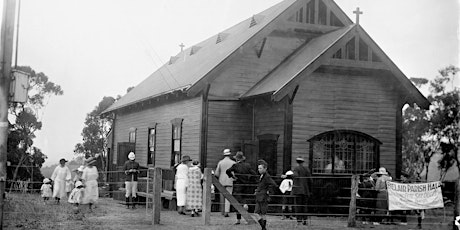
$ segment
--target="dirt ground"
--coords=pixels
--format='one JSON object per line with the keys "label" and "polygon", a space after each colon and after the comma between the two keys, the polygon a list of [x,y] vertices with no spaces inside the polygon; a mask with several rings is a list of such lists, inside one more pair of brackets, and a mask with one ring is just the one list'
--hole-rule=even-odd
{"label": "dirt ground", "polygon": [[[211,218],[211,225],[204,226],[201,217],[194,217],[179,215],[175,212],[171,211],[161,211],[160,225],[152,226],[152,209],[146,210],[144,206],[140,206],[136,209],[126,209],[123,204],[110,198],[101,198],[93,212],[89,212],[88,207],[83,205],[79,214],[74,214],[74,208],[66,202],[56,205],[51,202],[44,204],[39,195],[25,194],[8,194],[5,210],[4,225],[5,229],[116,229],[156,229],[160,230],[164,229],[185,230],[200,229],[209,230],[213,229],[232,230],[240,230],[244,229],[253,230],[260,229],[259,225],[248,225],[243,221],[243,225],[232,225],[235,221],[235,214],[232,213],[228,218],[223,217],[220,213],[212,213]],[[407,226],[393,225],[384,225],[376,226],[369,224],[363,224],[359,220],[357,228],[347,228],[347,219],[344,217],[310,217],[309,226],[299,225],[293,220],[283,220],[278,216],[268,216],[268,229],[328,229],[332,230],[355,229],[390,229],[394,230],[405,229],[416,229],[416,220],[414,216],[409,216]],[[452,226],[448,224],[451,219],[451,211],[439,209],[435,211],[431,210],[427,212],[426,218],[423,224],[423,229],[452,229]]]}

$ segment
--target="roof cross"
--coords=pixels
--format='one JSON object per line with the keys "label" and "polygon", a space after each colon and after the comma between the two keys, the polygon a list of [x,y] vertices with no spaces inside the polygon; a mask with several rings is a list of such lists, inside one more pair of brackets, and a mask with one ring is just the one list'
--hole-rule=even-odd
{"label": "roof cross", "polygon": [[179,45],[181,49],[181,53],[183,50],[183,48],[186,46],[182,43]]}
{"label": "roof cross", "polygon": [[358,6],[355,11],[352,12],[355,14],[356,14],[356,19],[355,23],[358,24],[359,24],[359,15],[364,13],[362,11],[361,12]]}

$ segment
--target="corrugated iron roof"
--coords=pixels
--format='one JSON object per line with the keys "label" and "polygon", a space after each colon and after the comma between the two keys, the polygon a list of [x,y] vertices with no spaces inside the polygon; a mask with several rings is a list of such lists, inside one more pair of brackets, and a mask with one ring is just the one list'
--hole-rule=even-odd
{"label": "corrugated iron roof", "polygon": [[258,14],[251,17],[228,29],[202,42],[188,48],[171,58],[172,59],[153,73],[129,92],[117,101],[104,112],[105,113],[152,98],[174,91],[179,90],[186,89],[197,82],[222,61],[268,24],[297,0],[286,0]]}

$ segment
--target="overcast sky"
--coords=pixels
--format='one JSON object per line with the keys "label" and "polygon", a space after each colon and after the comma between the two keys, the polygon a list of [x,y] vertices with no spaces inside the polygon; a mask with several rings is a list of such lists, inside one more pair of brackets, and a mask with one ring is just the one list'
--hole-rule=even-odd
{"label": "overcast sky", "polygon": [[[104,96],[124,95],[127,88],[138,84],[161,65],[180,51],[179,43],[184,43],[188,47],[220,32],[225,29],[266,9],[281,1],[279,0],[71,0],[22,0],[20,20],[18,65],[29,65],[38,72],[43,72],[49,76],[50,80],[62,86],[65,95],[51,98],[40,117],[43,122],[43,129],[37,133],[35,144],[49,157],[45,165],[55,164],[62,157],[72,159],[75,144],[81,141],[81,133],[86,114],[91,111]],[[352,12],[358,5],[364,13],[360,19],[361,25],[405,74],[409,77],[419,77],[432,78],[437,75],[437,70],[450,64],[459,65],[459,24],[459,0],[336,0],[337,3],[354,22],[355,16]],[[458,78],[454,85],[460,85]]]}

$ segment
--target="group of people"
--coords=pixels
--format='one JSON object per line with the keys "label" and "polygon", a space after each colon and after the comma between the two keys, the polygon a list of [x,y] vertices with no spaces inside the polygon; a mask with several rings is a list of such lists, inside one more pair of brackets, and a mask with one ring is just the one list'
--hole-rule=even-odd
{"label": "group of people", "polygon": [[200,167],[200,162],[197,160],[192,160],[188,155],[184,155],[181,159],[181,163],[176,166],[175,181],[176,196],[178,209],[178,213],[182,215],[186,215],[186,210],[191,210],[191,217],[199,216],[198,211],[202,209],[202,187],[201,183],[203,176]]}
{"label": "group of people", "polygon": [[[373,170],[361,176],[359,186],[358,196],[365,199],[358,200],[358,206],[366,208],[357,211],[361,214],[367,215],[367,218],[363,216],[365,224],[369,219],[373,225],[379,225],[383,223],[393,223],[396,219],[400,220],[399,225],[407,225],[407,215],[409,211],[404,210],[392,211],[388,211],[388,195],[386,183],[388,181],[392,181],[393,179],[389,172],[384,167],[380,167],[378,171]],[[421,227],[421,223],[424,214],[423,210],[417,210],[416,212],[418,216],[418,226]],[[401,173],[400,183],[409,183],[409,177],[406,173]]]}
{"label": "group of people", "polygon": [[[274,194],[278,186],[271,177],[268,172],[268,163],[264,160],[258,160],[257,165],[258,176],[249,163],[245,162],[245,157],[242,151],[237,152],[235,156],[235,160],[231,159],[231,152],[228,148],[223,151],[224,158],[217,164],[215,175],[228,192],[232,193],[236,200],[247,210],[248,208],[248,195],[252,194],[255,195],[255,208],[254,213],[258,215],[258,221],[263,230],[266,229],[267,222],[266,217],[268,210],[268,204],[271,200],[270,195]],[[296,158],[297,165],[291,170],[282,175],[283,180],[279,188],[285,196],[283,200],[284,205],[283,210],[286,214],[294,211],[291,207],[293,202],[295,205],[295,215],[299,224],[307,225],[307,217],[305,214],[307,210],[308,199],[311,195],[311,174],[309,170],[304,164],[305,160],[301,157]],[[230,209],[230,203],[226,199],[225,202],[223,215],[228,218]],[[241,224],[241,215],[238,211],[236,216],[237,220],[236,224]],[[257,188],[252,187],[257,183]],[[294,195],[294,199],[290,198]]]}
{"label": "group of people", "polygon": [[66,159],[60,159],[59,164],[53,172],[51,178],[44,178],[41,188],[41,195],[45,204],[52,198],[54,198],[56,204],[59,204],[62,199],[68,198],[68,202],[75,206],[75,212],[80,212],[79,205],[82,204],[88,204],[90,212],[93,210],[93,205],[97,202],[99,194],[98,193],[98,171],[96,165],[98,154],[93,157],[86,158],[84,165],[75,170],[75,175],[73,179],[70,169],[66,165]]}

